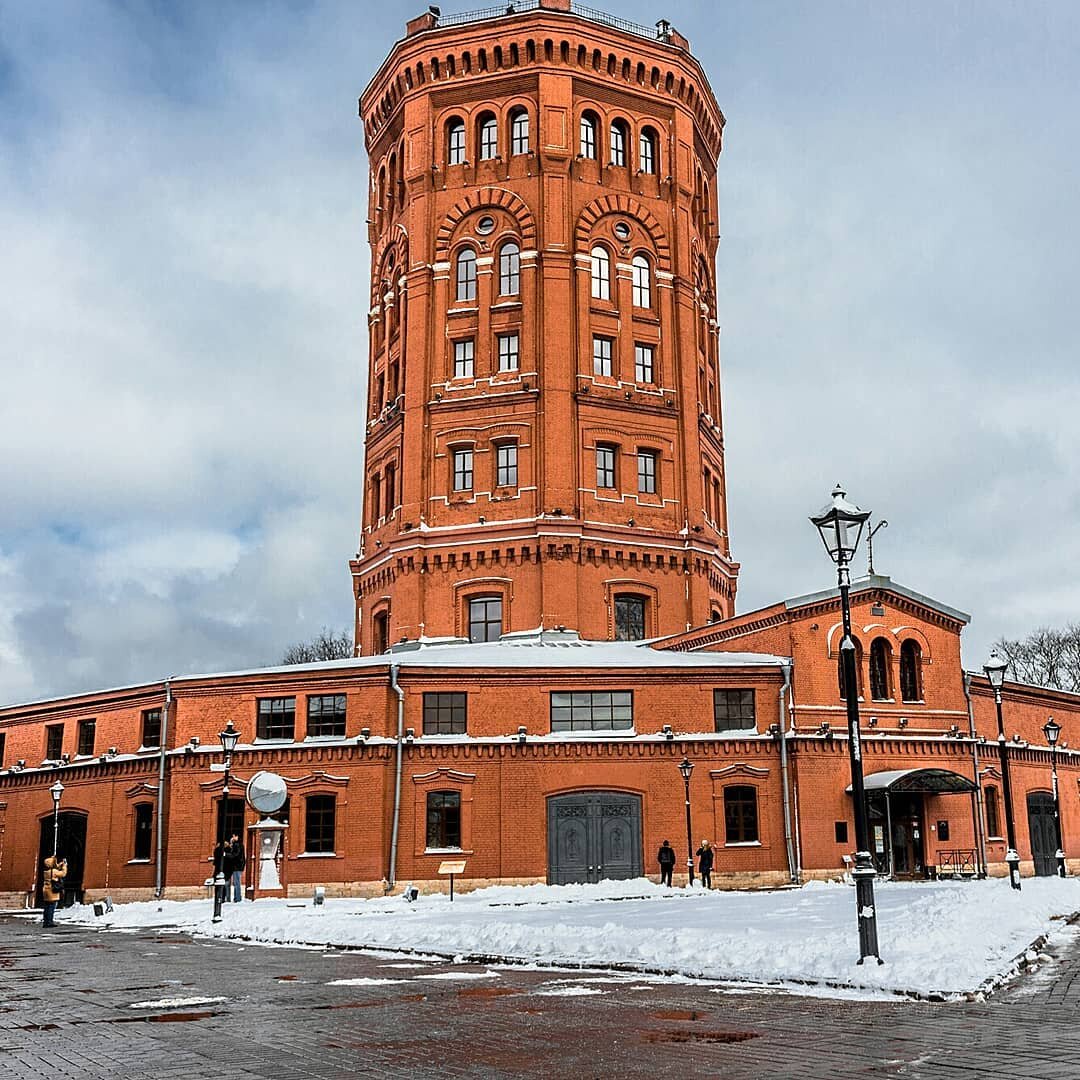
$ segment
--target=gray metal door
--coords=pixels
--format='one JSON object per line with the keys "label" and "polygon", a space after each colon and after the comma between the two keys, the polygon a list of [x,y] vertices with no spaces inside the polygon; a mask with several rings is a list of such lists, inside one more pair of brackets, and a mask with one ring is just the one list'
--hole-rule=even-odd
{"label": "gray metal door", "polygon": [[1030,839],[1034,865],[1035,876],[1053,876],[1057,870],[1056,855],[1057,843],[1052,794],[1047,792],[1031,792],[1027,797]]}
{"label": "gray metal door", "polygon": [[622,879],[643,876],[641,829],[641,797],[615,792],[590,791],[550,797],[548,801],[548,881],[553,884],[584,883],[597,882],[603,879]]}

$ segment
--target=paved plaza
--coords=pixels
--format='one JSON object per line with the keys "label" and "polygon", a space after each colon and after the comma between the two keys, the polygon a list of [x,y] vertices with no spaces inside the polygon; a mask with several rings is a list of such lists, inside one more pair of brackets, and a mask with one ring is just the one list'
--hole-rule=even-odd
{"label": "paved plaza", "polygon": [[723,991],[713,986],[614,978],[599,972],[574,972],[420,962],[405,956],[209,942],[170,932],[105,933],[66,925],[48,933],[26,919],[0,919],[0,1078],[227,1078],[440,1077],[611,1077],[710,1076],[740,1080],[759,1077],[831,1080],[836,1077],[981,1078],[1074,1078],[1080,1075],[1080,947],[1072,943],[1054,962],[986,1003],[885,1003]]}

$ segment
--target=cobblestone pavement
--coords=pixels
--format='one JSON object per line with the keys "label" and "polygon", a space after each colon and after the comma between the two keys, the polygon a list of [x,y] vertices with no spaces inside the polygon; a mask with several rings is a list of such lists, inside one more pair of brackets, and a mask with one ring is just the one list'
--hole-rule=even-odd
{"label": "cobblestone pavement", "polygon": [[[205,941],[167,932],[107,933],[68,926],[47,932],[29,921],[0,918],[0,1079],[19,1078],[207,1078],[464,1077],[665,1077],[777,1078],[902,1077],[913,1079],[1080,1078],[1080,938],[1052,964],[985,1004],[946,1004],[834,1001],[774,994],[721,992],[704,985],[604,980],[603,974],[562,972],[426,963],[399,956],[283,948]],[[153,1003],[176,998],[225,999],[172,1007]],[[593,993],[566,996],[567,986],[585,987]],[[332,980],[362,980],[354,985],[329,985]]]}

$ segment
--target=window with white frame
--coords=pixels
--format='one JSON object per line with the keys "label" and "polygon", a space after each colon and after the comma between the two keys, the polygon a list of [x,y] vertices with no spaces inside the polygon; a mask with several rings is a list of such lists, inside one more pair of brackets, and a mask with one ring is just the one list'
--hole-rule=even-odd
{"label": "window with white frame", "polygon": [[644,255],[638,254],[633,257],[632,264],[632,302],[635,307],[644,308],[651,308],[651,273],[649,261]]}
{"label": "window with white frame", "polygon": [[477,269],[476,254],[472,249],[466,248],[458,254],[456,273],[456,301],[475,301],[477,297]]}
{"label": "window with white frame", "polygon": [[552,691],[550,695],[550,719],[552,732],[577,731],[626,730],[633,728],[632,691]]}
{"label": "window with white frame", "polygon": [[453,119],[448,126],[448,134],[447,161],[448,165],[459,165],[465,162],[466,130],[464,122],[459,119]]}
{"label": "window with white frame", "polygon": [[520,291],[520,249],[516,242],[511,241],[504,244],[500,250],[499,263],[499,295],[504,296],[518,295]]}
{"label": "window with white frame", "polygon": [[498,444],[496,453],[497,465],[497,471],[496,482],[498,487],[518,487],[518,448],[516,443]]}
{"label": "window with white frame", "polygon": [[626,166],[626,132],[625,127],[622,123],[617,121],[610,126],[610,163],[614,166]]}
{"label": "window with white frame", "polygon": [[649,344],[635,343],[635,378],[638,383],[654,383],[654,346]]}
{"label": "window with white frame", "polygon": [[498,123],[494,116],[489,115],[482,120],[480,127],[480,160],[492,160],[498,155]]}
{"label": "window with white frame", "polygon": [[616,485],[616,448],[609,445],[597,445],[596,450],[596,485],[598,489],[613,489]]}
{"label": "window with white frame", "polygon": [[475,346],[474,339],[469,338],[453,342],[454,352],[454,378],[472,378],[474,374],[474,366]]}
{"label": "window with white frame", "polygon": [[498,371],[503,372],[509,372],[518,370],[520,361],[520,341],[518,332],[498,335]]}
{"label": "window with white frame", "polygon": [[637,454],[638,486],[638,493],[655,494],[657,489],[657,455],[655,451],[649,450],[639,450]]}
{"label": "window with white frame", "polygon": [[596,159],[597,153],[597,123],[593,114],[582,114],[580,125],[579,152],[581,157],[589,159]]}
{"label": "window with white frame", "polygon": [[511,119],[511,152],[514,156],[529,153],[529,115],[526,110],[522,109],[514,112]]}
{"label": "window with white frame", "polygon": [[613,373],[612,353],[613,339],[601,336],[593,336],[593,372],[595,376],[612,377]]}
{"label": "window with white frame", "polygon": [[471,491],[473,487],[473,467],[474,453],[471,448],[461,448],[453,451],[453,490],[457,492]]}
{"label": "window with white frame", "polygon": [[604,300],[611,300],[611,276],[610,257],[608,251],[600,246],[592,248],[590,265],[591,281],[591,294],[593,298]]}
{"label": "window with white frame", "polygon": [[639,168],[642,173],[655,174],[657,170],[656,136],[651,128],[646,128],[641,131],[639,142]]}

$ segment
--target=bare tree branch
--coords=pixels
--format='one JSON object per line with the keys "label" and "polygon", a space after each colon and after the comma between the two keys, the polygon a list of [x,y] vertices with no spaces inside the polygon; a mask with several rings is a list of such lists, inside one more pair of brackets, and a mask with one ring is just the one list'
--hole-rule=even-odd
{"label": "bare tree branch", "polygon": [[311,641],[292,644],[282,656],[281,664],[288,665],[311,663],[330,660],[351,658],[354,654],[352,635],[346,629],[336,632],[324,627]]}
{"label": "bare tree branch", "polygon": [[1007,676],[1014,681],[1080,693],[1080,624],[1071,623],[1062,629],[1043,627],[1037,629],[1023,639],[1000,639],[995,645],[1008,664]]}

